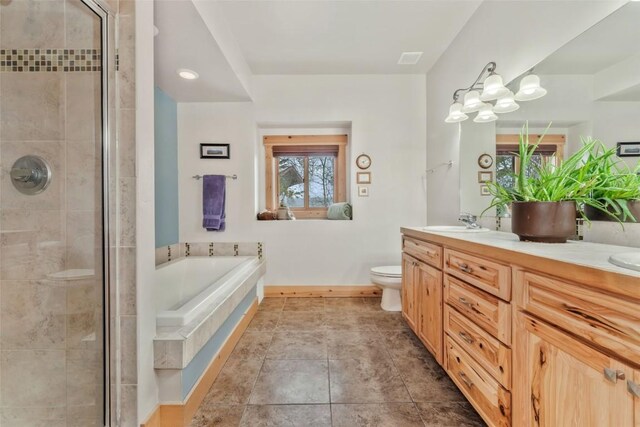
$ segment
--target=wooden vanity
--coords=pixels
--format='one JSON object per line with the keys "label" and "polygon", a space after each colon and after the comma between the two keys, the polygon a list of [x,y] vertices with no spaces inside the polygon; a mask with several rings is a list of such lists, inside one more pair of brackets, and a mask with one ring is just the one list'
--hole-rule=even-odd
{"label": "wooden vanity", "polygon": [[605,427],[640,427],[640,273],[609,265],[605,262],[611,251],[622,252],[625,248],[581,242],[553,245],[518,242],[516,236],[506,233],[434,233],[415,228],[403,228],[403,279],[402,294],[403,316],[416,334],[487,423],[491,426]]}

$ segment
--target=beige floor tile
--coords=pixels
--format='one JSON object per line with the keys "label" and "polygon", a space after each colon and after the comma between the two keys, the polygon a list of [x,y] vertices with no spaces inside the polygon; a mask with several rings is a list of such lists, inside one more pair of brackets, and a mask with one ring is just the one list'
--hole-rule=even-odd
{"label": "beige floor tile", "polygon": [[275,332],[266,356],[269,359],[327,359],[327,349],[326,336],[325,332],[296,331]]}
{"label": "beige floor tile", "polygon": [[286,298],[286,301],[284,305],[284,311],[307,311],[320,312],[324,311],[324,298]]}
{"label": "beige floor tile", "polygon": [[270,331],[275,330],[278,324],[281,314],[280,312],[271,312],[263,311],[257,313],[252,320],[247,329],[249,330]]}
{"label": "beige floor tile", "polygon": [[465,398],[450,379],[445,371],[432,359],[425,359],[406,357],[394,358],[394,362],[414,402],[434,402],[465,401]]}
{"label": "beige floor tile", "polygon": [[194,417],[189,427],[237,427],[240,423],[245,407],[242,405],[217,405],[211,404],[205,400],[194,416]]}
{"label": "beige floor tile", "polygon": [[333,427],[388,427],[392,426],[403,427],[424,427],[418,411],[413,403],[388,403],[386,404],[335,404],[331,407]]}
{"label": "beige floor tile", "polygon": [[208,404],[212,404],[216,403],[234,405],[246,404],[249,398],[254,384],[262,365],[262,359],[229,359],[215,381],[204,400]]}
{"label": "beige floor tile", "polygon": [[373,403],[396,402],[411,402],[410,396],[397,370],[389,358],[360,358],[356,359],[329,360],[331,395],[331,403]]}
{"label": "beige floor tile", "polygon": [[278,330],[288,330],[293,331],[297,330],[316,331],[322,330],[325,318],[322,312],[283,312],[277,327]]}
{"label": "beige floor tile", "polygon": [[331,427],[331,411],[329,405],[248,405],[240,424],[241,427],[298,427],[302,426],[309,427]]}
{"label": "beige floor tile", "polygon": [[258,307],[258,311],[282,311],[286,298],[264,298]]}
{"label": "beige floor tile", "polygon": [[433,403],[416,403],[417,407],[426,427],[484,427],[486,425],[468,402],[435,402]]}
{"label": "beige floor tile", "polygon": [[329,392],[328,369],[326,360],[272,360],[266,359],[263,365],[249,400],[249,404],[296,404],[329,403]]}
{"label": "beige floor tile", "polygon": [[264,359],[272,339],[272,333],[268,331],[259,331],[247,330],[238,342],[231,355],[230,358],[253,358]]}

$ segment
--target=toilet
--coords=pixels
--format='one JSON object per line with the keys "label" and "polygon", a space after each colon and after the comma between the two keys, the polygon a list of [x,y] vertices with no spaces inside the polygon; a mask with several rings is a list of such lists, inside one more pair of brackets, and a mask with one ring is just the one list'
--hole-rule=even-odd
{"label": "toilet", "polygon": [[383,290],[381,305],[382,309],[386,311],[398,312],[402,310],[400,291],[402,282],[402,269],[400,265],[395,266],[383,266],[375,267],[370,270],[370,278],[372,282]]}

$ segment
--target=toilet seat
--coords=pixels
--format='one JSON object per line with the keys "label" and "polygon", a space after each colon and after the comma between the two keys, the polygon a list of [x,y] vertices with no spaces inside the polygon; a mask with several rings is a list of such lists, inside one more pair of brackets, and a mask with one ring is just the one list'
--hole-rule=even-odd
{"label": "toilet seat", "polygon": [[371,274],[376,276],[392,278],[402,278],[402,266],[380,266],[378,267],[371,268]]}

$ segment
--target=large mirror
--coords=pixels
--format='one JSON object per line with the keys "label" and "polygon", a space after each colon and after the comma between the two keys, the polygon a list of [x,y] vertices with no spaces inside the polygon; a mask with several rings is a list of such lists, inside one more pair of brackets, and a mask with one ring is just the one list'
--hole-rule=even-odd
{"label": "large mirror", "polygon": [[[499,115],[498,121],[488,123],[478,123],[468,120],[461,124],[460,193],[462,211],[478,215],[487,209],[492,198],[483,191],[482,178],[490,177],[507,185],[512,178],[509,173],[519,169],[518,159],[512,153],[517,150],[518,135],[527,121],[530,135],[546,133],[533,160],[538,163],[556,162],[574,153],[581,145],[581,138],[594,137],[609,147],[615,147],[619,143],[640,142],[640,24],[640,3],[630,2],[556,51],[531,70],[510,82],[507,86],[516,93],[522,79],[532,72],[540,77],[541,84],[547,91],[546,96],[529,102],[521,102],[517,111]],[[508,209],[486,210],[483,220],[485,226],[495,228],[496,221],[509,231]],[[640,152],[633,156],[619,158],[634,168],[640,159]],[[478,158],[489,155],[493,161],[486,169],[479,165]],[[481,176],[480,171],[489,173]],[[630,242],[614,242],[624,244]]]}

